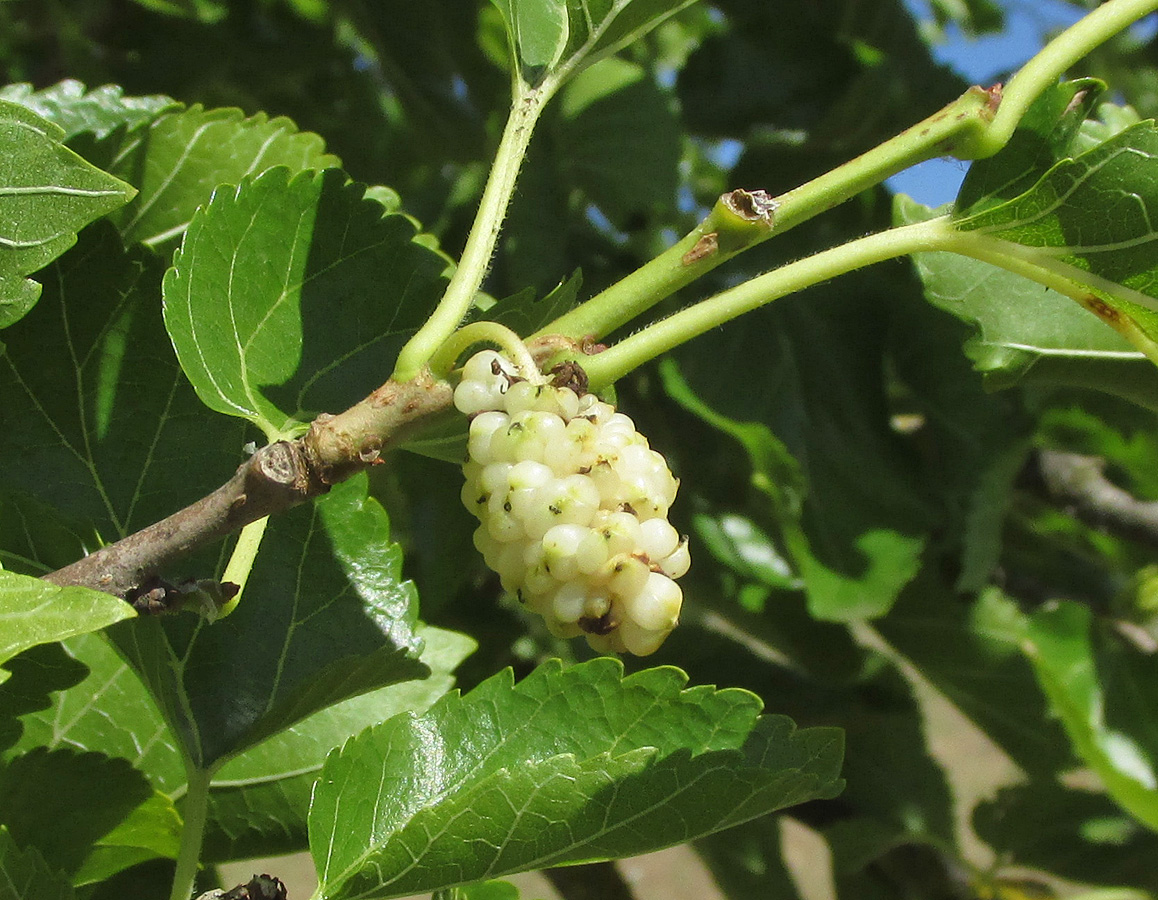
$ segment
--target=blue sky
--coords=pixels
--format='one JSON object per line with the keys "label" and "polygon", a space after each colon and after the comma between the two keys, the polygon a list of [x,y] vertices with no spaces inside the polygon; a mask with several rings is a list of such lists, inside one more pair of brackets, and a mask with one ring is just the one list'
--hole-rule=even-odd
{"label": "blue sky", "polygon": [[[998,0],[1005,10],[1006,27],[1001,33],[970,39],[955,28],[950,29],[946,42],[934,48],[936,58],[956,70],[969,81],[985,86],[1001,80],[1031,57],[1051,35],[1073,23],[1083,15],[1084,9],[1062,0]],[[966,164],[956,160],[938,158],[890,178],[889,185],[895,190],[909,194],[926,205],[936,206],[953,200],[966,171]],[[931,14],[928,0],[905,0],[906,4],[920,20],[930,20]]]}

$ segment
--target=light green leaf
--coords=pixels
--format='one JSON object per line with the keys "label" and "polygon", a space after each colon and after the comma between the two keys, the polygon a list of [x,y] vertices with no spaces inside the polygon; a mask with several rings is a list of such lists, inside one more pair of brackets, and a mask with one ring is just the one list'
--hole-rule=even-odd
{"label": "light green leaf", "polygon": [[166,110],[179,106],[176,100],[162,95],[126,97],[120,87],[108,84],[88,91],[80,81],[68,79],[36,92],[31,84],[15,84],[0,88],[0,99],[20,104],[63,129],[62,139],[67,141],[83,133],[88,133],[97,138],[103,138],[122,126],[130,130],[151,121]]}
{"label": "light green leaf", "polygon": [[299,432],[320,411],[345,409],[386,378],[393,357],[407,336],[425,320],[443,292],[444,258],[415,241],[416,230],[406,216],[382,213],[380,204],[363,199],[364,187],[349,183],[341,171],[291,174],[281,167],[242,184],[236,191],[221,191],[195,218],[164,284],[165,321],[181,363],[203,401],[216,411],[252,420],[270,436]]}
{"label": "light green leaf", "polygon": [[41,285],[25,278],[65,252],[76,240],[76,234],[83,226],[129,202],[136,190],[90,164],[63,145],[63,130],[20,105],[0,100],[0,145],[6,148],[0,163],[0,327],[7,327],[24,316],[40,297]]}
{"label": "light green leaf", "polygon": [[275,166],[288,166],[291,171],[318,170],[339,165],[337,157],[325,153],[322,139],[315,134],[299,132],[293,122],[284,117],[268,118],[263,112],[247,119],[239,109],[204,109],[197,105],[181,112],[162,116],[147,128],[128,133],[111,169],[141,191],[134,201],[114,218],[127,243],[140,242],[156,249],[170,249],[188,226],[196,209],[209,201],[215,189],[221,184],[234,184]]}
{"label": "light green leaf", "polygon": [[1158,719],[1154,716],[1158,706],[1158,671],[1153,654],[1129,645],[1118,636],[1098,626],[1088,608],[1075,602],[1062,602],[1033,614],[1022,646],[1055,713],[1060,717],[1076,753],[1096,772],[1114,801],[1153,830],[1158,830]]}
{"label": "light green leaf", "polygon": [[552,90],[580,69],[605,57],[642,36],[679,10],[691,5],[696,0],[492,0],[502,15],[521,83],[532,89],[549,82]]}
{"label": "light green leaf", "polygon": [[394,897],[546,866],[638,854],[738,824],[779,807],[839,792],[840,735],[832,729],[797,730],[784,716],[759,717],[760,701],[747,691],[686,688],[686,675],[673,668],[647,669],[623,680],[619,662],[603,658],[565,670],[557,660],[543,665],[516,686],[509,671],[489,679],[465,697],[450,694],[423,716],[399,716],[354,738],[327,758],[310,811],[310,843],[320,881],[318,898]]}
{"label": "light green leaf", "polygon": [[21,653],[4,663],[2,667],[11,674],[0,687],[0,751],[6,750],[20,739],[24,725],[17,717],[51,708],[59,692],[75,686],[89,674],[88,668],[70,656],[59,642],[38,645]]}
{"label": "light green leaf", "polygon": [[[977,335],[965,344],[965,351],[992,390],[1007,387],[1024,380],[1034,383],[1079,385],[1114,393],[1158,409],[1158,375],[1146,357],[1109,326],[1065,296],[1018,275],[981,261],[947,253],[918,253],[912,257],[930,302],[977,328]],[[906,223],[931,218],[936,212],[900,195],[895,208],[898,221]]]}
{"label": "light green leaf", "polygon": [[72,886],[67,880],[51,869],[37,850],[29,847],[21,848],[14,840],[8,829],[0,824],[0,900],[73,900],[75,893]]}
{"label": "light green leaf", "polygon": [[110,758],[98,753],[80,753],[64,749],[50,751],[41,746],[7,762],[0,771],[0,819],[19,844],[36,846],[54,868],[66,873],[77,886],[102,879],[144,860],[159,857],[176,858],[180,839],[181,821],[169,798],[153,790],[145,777],[122,759]]}
{"label": "light green leaf", "polygon": [[[58,641],[71,636],[99,630],[119,621],[135,617],[132,607],[119,598],[86,588],[58,586],[30,577],[0,570],[0,615],[5,623],[0,635],[0,664],[32,646]],[[8,672],[0,669],[0,682],[8,677]]]}
{"label": "light green leaf", "polygon": [[212,767],[328,705],[377,687],[427,676],[430,670],[418,660],[421,642],[416,630],[417,603],[413,586],[400,578],[401,550],[389,540],[389,522],[383,508],[368,496],[364,474],[334,487],[324,498],[275,518],[269,523],[242,602],[231,615],[212,624],[193,615],[141,620],[111,633],[120,648],[142,674],[184,752],[199,769]]}

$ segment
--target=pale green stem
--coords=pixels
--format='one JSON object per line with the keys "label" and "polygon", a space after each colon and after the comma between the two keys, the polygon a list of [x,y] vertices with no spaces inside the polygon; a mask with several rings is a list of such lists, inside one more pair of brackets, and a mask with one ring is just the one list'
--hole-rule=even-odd
{"label": "pale green stem", "polygon": [[1055,84],[1060,76],[1093,50],[1135,22],[1158,9],[1158,0],[1109,0],[1085,16],[1051,41],[1016,73],[1006,86],[997,113],[982,140],[981,155],[988,156],[1000,150],[1010,138],[1025,112],[1042,92]]}
{"label": "pale green stem", "polygon": [[945,219],[935,219],[881,232],[817,254],[760,276],[654,323],[611,347],[581,361],[593,390],[607,385],[657,356],[737,317],[779,298],[844,273],[878,262],[921,250],[942,249],[947,237],[955,234]]}
{"label": "pale green stem", "polygon": [[429,366],[432,376],[444,378],[455,365],[460,354],[474,344],[485,342],[494,344],[501,348],[508,359],[516,365],[523,377],[532,380],[538,378],[540,373],[534,359],[523,340],[513,331],[499,323],[488,321],[472,322],[453,333],[430,359]]}
{"label": "pale green stem", "polygon": [[[772,301],[864,266],[909,254],[930,251],[948,251],[975,258],[1020,275],[1055,290],[1089,308],[1091,293],[1085,282],[1091,277],[1075,270],[1065,270],[1054,261],[1026,247],[973,232],[956,230],[947,216],[884,231],[811,256],[758,277],[676,313],[645,328],[604,351],[581,360],[593,390],[598,390],[661,354]],[[1158,347],[1126,316],[1107,321],[1157,364]]]}
{"label": "pale green stem", "polygon": [[713,233],[719,221],[718,208],[680,241],[639,269],[538,332],[541,334],[561,334],[574,339],[601,338],[735,255],[836,206],[909,167],[938,156],[949,155],[965,160],[995,155],[1008,141],[1029,105],[1078,60],[1101,43],[1158,7],[1158,0],[1110,0],[1050,42],[1010,82],[1001,95],[975,87],[932,116],[860,156],[776,198],[772,228],[751,231],[746,242],[703,257],[689,265],[686,257],[706,234]]}
{"label": "pale green stem", "polygon": [[170,900],[189,900],[193,892],[198,871],[208,809],[209,793],[212,776],[212,771],[194,767],[190,764],[187,779],[187,788],[182,808],[183,822],[179,851]]}
{"label": "pale green stem", "polygon": [[262,541],[269,518],[264,517],[245,526],[241,531],[221,580],[238,585],[239,591],[217,612],[218,619],[229,615],[239,604]]}
{"label": "pale green stem", "polygon": [[540,91],[526,90],[516,94],[477,213],[461,257],[443,297],[432,315],[402,349],[398,357],[393,376],[396,381],[405,382],[415,378],[438,349],[457,328],[469,311],[489,267],[496,243],[535,125],[548,96]]}

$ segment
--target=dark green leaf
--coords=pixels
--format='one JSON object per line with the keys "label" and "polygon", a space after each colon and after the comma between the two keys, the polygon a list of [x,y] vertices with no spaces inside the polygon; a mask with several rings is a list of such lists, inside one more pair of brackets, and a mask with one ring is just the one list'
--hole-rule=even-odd
{"label": "dark green leaf", "polygon": [[8,551],[51,564],[61,560],[60,530],[78,535],[63,539],[63,547],[92,546],[90,536],[95,529],[107,541],[157,521],[222,484],[243,460],[244,427],[234,420],[208,414],[182,375],[162,323],[159,299],[160,264],[141,250],[125,255],[114,229],[103,224],[85,230],[77,246],[49,270],[44,299],[28,317],[7,331],[0,367],[0,417],[6,438],[0,446],[0,481],[5,495],[30,496],[56,509],[57,526],[32,533],[12,533]]}
{"label": "dark green leaf", "polygon": [[[671,381],[668,388],[679,401],[715,427],[722,427],[742,442],[753,460],[754,485],[767,496],[784,545],[802,578],[813,616],[834,621],[882,614],[917,571],[928,514],[905,466],[905,455],[885,424],[875,366],[879,364],[880,316],[864,305],[848,303],[812,315],[786,315],[767,331],[753,323],[705,337],[682,354],[681,370],[692,392],[703,384],[703,392],[695,403]],[[769,333],[777,327],[775,362],[754,379],[756,361],[769,356]],[[823,349],[839,345],[847,349],[837,358]],[[743,393],[723,385],[746,383]],[[835,377],[836,366],[846,374]]]}
{"label": "dark green leaf", "polygon": [[902,597],[888,616],[876,623],[881,635],[921,672],[922,676],[964,713],[1026,771],[1047,779],[1072,760],[1068,745],[1055,723],[1050,721],[1034,675],[1020,651],[1026,621],[1014,602],[993,587],[970,600],[939,589],[928,575]]}
{"label": "dark green leaf", "polygon": [[[686,677],[676,669],[648,669],[622,680],[622,668],[615,660],[599,659],[564,671],[558,662],[545,664],[516,686],[509,672],[495,676],[463,698],[450,695],[421,717],[397,717],[356,737],[326,760],[310,812],[310,841],[324,897],[396,896],[544,866],[637,854],[722,829],[786,805],[839,791],[840,735],[829,729],[799,731],[783,716],[758,717],[760,702],[748,692],[697,687],[685,690]],[[460,852],[464,843],[475,848],[468,859]]]}
{"label": "dark green leaf", "polygon": [[[973,827],[981,838],[992,846],[1001,848],[1013,865],[1033,867],[1075,881],[1117,886],[1128,885],[1153,892],[1158,889],[1158,875],[1149,861],[1158,850],[1158,837],[1140,823],[1123,813],[1102,793],[1067,788],[1051,780],[1035,779],[1028,783],[1003,789],[995,797],[979,806],[973,817]],[[1043,810],[1049,810],[1048,819],[1038,815]]]}
{"label": "dark green leaf", "polygon": [[127,134],[110,170],[135,186],[140,192],[134,201],[114,218],[127,243],[140,242],[154,248],[169,248],[180,238],[198,207],[208,202],[218,185],[240,183],[243,179],[276,166],[286,166],[292,171],[317,170],[338,165],[340,160],[324,152],[324,142],[315,134],[299,132],[293,122],[283,117],[270,118],[262,113],[246,119],[238,109],[205,109],[195,106],[181,112],[164,115],[145,128]]}
{"label": "dark green leaf", "polygon": [[18,846],[7,828],[0,825],[0,900],[73,900],[75,893],[68,880],[50,868],[36,848]]}
{"label": "dark green leaf", "polygon": [[400,578],[401,552],[389,539],[389,525],[384,509],[367,496],[364,475],[338,485],[321,500],[280,516],[269,523],[242,602],[231,615],[212,624],[192,615],[140,621],[112,633],[119,646],[140,671],[188,757],[200,768],[212,767],[328,705],[377,687],[426,676],[430,671],[418,658],[422,643],[415,630],[417,612],[413,586]]}
{"label": "dark green leaf", "polygon": [[122,88],[114,85],[106,85],[89,91],[81,82],[70,79],[36,92],[30,84],[11,85],[0,89],[0,100],[7,100],[22,105],[63,129],[63,140],[67,141],[83,133],[91,134],[97,138],[103,138],[119,128],[130,130],[152,121],[162,112],[178,105],[176,100],[163,96],[124,97]]}
{"label": "dark green leaf", "polygon": [[415,228],[404,215],[383,215],[380,204],[363,199],[364,187],[348,183],[341,171],[291,174],[282,167],[242,184],[236,192],[219,191],[211,204],[194,218],[174,266],[165,279],[165,320],[183,367],[205,403],[215,410],[256,422],[270,437],[299,430],[319,411],[345,409],[387,378],[391,360],[409,333],[423,322],[442,294],[445,259],[415,241]]}
{"label": "dark green leaf", "polygon": [[1154,764],[1158,758],[1158,668],[1158,659],[1096,624],[1088,608],[1072,602],[1063,602],[1033,614],[1022,645],[1056,714],[1060,717],[1076,752],[1098,775],[1113,799],[1132,815],[1153,828],[1158,828],[1158,778]]}
{"label": "dark green leaf", "polygon": [[98,549],[102,543],[99,536],[89,523],[79,520],[71,520],[56,509],[28,494],[14,493],[10,495],[0,495],[0,558],[7,569],[30,575],[42,575],[66,565]]}
{"label": "dark green leaf", "polygon": [[507,326],[520,335],[531,335],[574,307],[582,284],[581,272],[577,269],[543,297],[535,298],[533,290],[528,289],[500,301],[484,314],[487,319]]}
{"label": "dark green leaf", "polygon": [[8,148],[0,161],[0,327],[7,327],[24,316],[40,297],[41,285],[25,278],[65,252],[76,240],[76,234],[83,226],[129,202],[135,189],[86,162],[62,144],[63,130],[20,105],[0,100],[0,145]]}
{"label": "dark green leaf", "polygon": [[328,752],[366,728],[402,712],[421,713],[453,687],[452,672],[474,647],[474,642],[462,634],[425,627],[419,633],[425,644],[421,659],[432,671],[427,678],[393,685],[329,706],[226,763],[214,777],[210,800],[210,826],[203,855],[208,860],[236,859],[257,854],[281,854],[304,850],[307,846],[307,815],[313,787]]}
{"label": "dark green leaf", "polygon": [[169,798],[155,791],[144,776],[123,760],[92,753],[37,748],[8,762],[0,771],[0,822],[7,826],[18,844],[36,846],[54,868],[66,872],[77,885],[99,880],[136,863],[157,856],[176,857],[182,824]]}
{"label": "dark green leaf", "polygon": [[[130,605],[118,598],[86,588],[57,586],[31,577],[0,571],[0,614],[5,624],[0,636],[0,664],[32,646],[58,641],[71,636],[99,630],[122,620],[136,617]],[[11,673],[0,668],[0,682]]]}
{"label": "dark green leaf", "polygon": [[623,223],[628,216],[656,208],[671,210],[675,203],[682,150],[678,123],[669,98],[658,86],[642,66],[612,57],[588,68],[570,82],[560,96],[560,117],[554,138],[559,149],[560,175],[567,185],[579,188],[616,223]]}

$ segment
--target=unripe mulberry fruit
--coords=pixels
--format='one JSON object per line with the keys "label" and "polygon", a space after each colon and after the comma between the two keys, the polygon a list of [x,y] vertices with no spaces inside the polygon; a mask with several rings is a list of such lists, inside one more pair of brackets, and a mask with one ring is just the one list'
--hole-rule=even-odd
{"label": "unripe mulberry fruit", "polygon": [[473,540],[487,563],[527,609],[543,616],[551,632],[564,638],[583,634],[594,649],[645,655],[655,652],[678,622],[683,593],[675,581],[690,568],[687,542],[666,519],[679,485],[661,454],[651,449],[630,418],[594,396],[550,383],[536,372],[528,378],[497,352],[487,350],[474,355],[466,364],[454,397],[456,407],[471,418],[462,502],[480,522]]}

